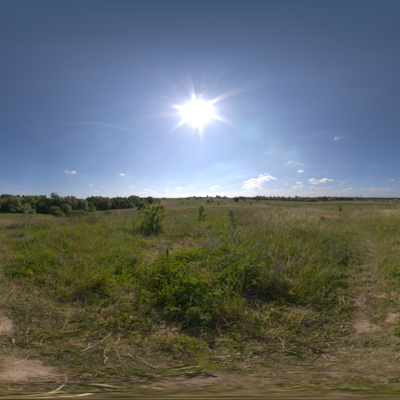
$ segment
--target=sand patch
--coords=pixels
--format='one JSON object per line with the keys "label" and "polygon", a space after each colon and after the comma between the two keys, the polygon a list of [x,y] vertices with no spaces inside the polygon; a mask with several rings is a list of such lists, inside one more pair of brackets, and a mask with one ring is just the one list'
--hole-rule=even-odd
{"label": "sand patch", "polygon": [[389,312],[386,317],[385,322],[394,323],[399,322],[400,316],[400,312]]}
{"label": "sand patch", "polygon": [[3,315],[0,315],[0,335],[10,335],[12,332],[14,327],[13,323],[10,319]]}
{"label": "sand patch", "polygon": [[380,330],[382,329],[378,326],[370,322],[369,320],[365,319],[359,319],[361,320],[356,320],[353,325],[354,330],[354,334],[357,335],[363,333],[368,333]]}
{"label": "sand patch", "polygon": [[20,382],[29,381],[30,379],[57,380],[57,381],[61,379],[55,367],[48,367],[43,365],[43,362],[36,360],[19,359],[14,357],[6,357],[1,359],[0,370],[0,382]]}

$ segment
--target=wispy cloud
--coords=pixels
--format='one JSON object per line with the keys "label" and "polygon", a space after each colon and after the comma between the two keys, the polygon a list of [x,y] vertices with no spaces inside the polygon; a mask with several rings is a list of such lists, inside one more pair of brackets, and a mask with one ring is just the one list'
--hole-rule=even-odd
{"label": "wispy cloud", "polygon": [[209,189],[214,190],[220,187],[219,185],[215,185],[211,187],[209,187]]}
{"label": "wispy cloud", "polygon": [[78,172],[69,170],[65,170],[62,172],[68,175],[73,175],[78,174],[76,173]]}
{"label": "wispy cloud", "polygon": [[265,174],[261,174],[258,178],[253,178],[246,181],[244,181],[244,186],[241,188],[247,190],[261,189],[263,183],[271,180],[275,180],[278,178],[273,177],[269,174]]}
{"label": "wispy cloud", "polygon": [[391,180],[388,181],[390,182],[395,182],[396,180],[395,179],[391,179]]}
{"label": "wispy cloud", "polygon": [[304,187],[304,185],[300,183],[301,184],[294,185],[293,184],[292,189],[300,189]]}
{"label": "wispy cloud", "polygon": [[176,187],[175,191],[178,192],[182,191],[183,190],[185,189],[182,187]]}
{"label": "wispy cloud", "polygon": [[341,136],[335,136],[334,139],[334,141],[339,141],[340,137]]}
{"label": "wispy cloud", "polygon": [[73,180],[69,180],[72,182],[73,182]]}
{"label": "wispy cloud", "polygon": [[309,184],[316,185],[322,184],[325,183],[331,182],[334,180],[332,179],[324,178],[320,180],[314,179],[316,178],[312,178],[308,180]]}
{"label": "wispy cloud", "polygon": [[94,185],[93,184],[89,184],[89,186],[93,187]]}
{"label": "wispy cloud", "polygon": [[370,188],[365,189],[372,192],[380,192],[384,193],[389,192],[395,190],[393,189],[385,187],[387,188],[378,188],[372,187]]}
{"label": "wispy cloud", "polygon": [[171,190],[169,189],[164,190],[167,192]]}
{"label": "wispy cloud", "polygon": [[124,173],[120,173],[119,176],[124,177],[126,176]]}
{"label": "wispy cloud", "polygon": [[304,173],[304,170],[301,170],[301,169],[296,172],[300,173]]}

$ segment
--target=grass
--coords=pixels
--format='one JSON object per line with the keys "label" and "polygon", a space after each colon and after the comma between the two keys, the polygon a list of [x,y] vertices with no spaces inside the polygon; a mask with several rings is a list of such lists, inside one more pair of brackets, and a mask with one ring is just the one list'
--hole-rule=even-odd
{"label": "grass", "polygon": [[[349,289],[349,275],[365,258],[364,239],[372,240],[384,248],[381,275],[385,284],[397,291],[400,274],[399,256],[400,242],[398,208],[361,202],[340,202],[344,210],[339,213],[337,204],[271,202],[233,203],[222,199],[220,207],[216,203],[206,204],[207,217],[205,221],[198,221],[196,209],[202,200],[165,201],[167,214],[162,231],[156,235],[144,235],[138,231],[140,215],[134,210],[94,214],[83,218],[57,218],[38,215],[33,224],[24,224],[13,215],[0,214],[1,261],[3,265],[3,288],[16,288],[1,302],[17,326],[13,346],[60,367],[76,382],[99,379],[139,381],[162,376],[207,374],[213,371],[256,371],[281,356],[302,359],[323,353],[334,343],[342,342],[349,332],[344,321],[351,317],[352,307],[344,298]],[[236,216],[234,228],[228,217],[229,206]]]}

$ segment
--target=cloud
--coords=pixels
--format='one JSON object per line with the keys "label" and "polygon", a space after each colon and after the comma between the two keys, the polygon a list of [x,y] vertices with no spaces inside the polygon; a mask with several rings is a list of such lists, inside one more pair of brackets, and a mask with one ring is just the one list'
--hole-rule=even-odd
{"label": "cloud", "polygon": [[124,173],[120,173],[119,176],[125,177],[125,174]]}
{"label": "cloud", "polygon": [[144,189],[145,192],[151,192],[153,190],[149,189]]}
{"label": "cloud", "polygon": [[296,172],[300,173],[304,173],[304,170],[299,170]]}
{"label": "cloud", "polygon": [[164,190],[167,192],[171,190],[169,189]]}
{"label": "cloud", "polygon": [[318,185],[324,183],[332,182],[334,180],[332,179],[324,178],[320,180],[314,179],[316,178],[312,178],[308,180],[309,183],[313,185]]}
{"label": "cloud", "polygon": [[341,191],[347,191],[354,190],[354,188],[348,188],[344,189],[339,190]]}
{"label": "cloud", "polygon": [[178,192],[184,190],[184,188],[182,187],[176,187],[176,190],[174,191]]}
{"label": "cloud", "polygon": [[95,193],[98,193],[98,191],[95,191]]}
{"label": "cloud", "polygon": [[65,170],[62,172],[68,175],[74,175],[78,173],[75,171]]}
{"label": "cloud", "polygon": [[388,181],[390,182],[395,182],[396,180],[395,179],[391,179],[391,180]]}
{"label": "cloud", "polygon": [[292,186],[292,189],[300,189],[304,187],[304,185],[300,184]]}
{"label": "cloud", "polygon": [[385,187],[387,188],[378,188],[373,187],[365,189],[372,192],[381,192],[383,193],[393,191],[393,189],[389,188]]}
{"label": "cloud", "polygon": [[265,174],[261,174],[258,178],[253,178],[246,181],[244,181],[244,186],[241,188],[247,190],[261,189],[263,183],[271,180],[275,180],[278,178],[273,177],[269,174]]}
{"label": "cloud", "polygon": [[93,184],[89,184],[89,186],[95,186]]}
{"label": "cloud", "polygon": [[316,188],[316,190],[322,190],[331,189],[334,187],[318,187],[312,186],[312,188]]}
{"label": "cloud", "polygon": [[72,182],[73,182],[73,180],[69,180]]}
{"label": "cloud", "polygon": [[209,189],[214,190],[216,190],[214,189],[221,187],[219,185],[215,185],[211,187],[209,187]]}
{"label": "cloud", "polygon": [[288,183],[285,183],[285,185],[288,185]]}
{"label": "cloud", "polygon": [[336,136],[335,138],[334,136],[334,141],[338,141],[340,138],[340,136]]}

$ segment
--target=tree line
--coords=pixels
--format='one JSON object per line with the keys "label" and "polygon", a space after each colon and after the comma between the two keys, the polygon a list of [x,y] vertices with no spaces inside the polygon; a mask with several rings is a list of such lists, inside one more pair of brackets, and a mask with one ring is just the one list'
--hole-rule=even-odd
{"label": "tree line", "polygon": [[32,196],[30,195],[24,196],[4,194],[0,196],[0,212],[5,213],[22,213],[26,207],[36,211],[37,213],[59,215],[62,213],[66,215],[76,212],[104,211],[114,209],[141,208],[144,201],[148,204],[153,204],[154,200],[152,197],[142,198],[138,196],[120,197],[109,198],[109,197],[94,196],[84,199],[80,199],[73,196],[60,196],[56,193],[52,193],[49,198],[45,195]]}

